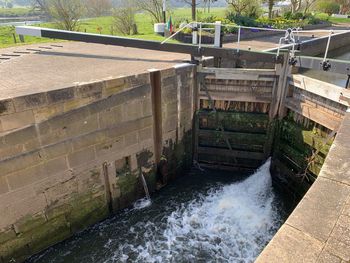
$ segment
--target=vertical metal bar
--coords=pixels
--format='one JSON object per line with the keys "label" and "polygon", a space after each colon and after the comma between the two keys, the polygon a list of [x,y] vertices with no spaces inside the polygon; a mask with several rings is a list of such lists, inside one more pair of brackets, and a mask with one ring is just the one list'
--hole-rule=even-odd
{"label": "vertical metal bar", "polygon": [[220,42],[221,38],[221,23],[220,21],[216,21],[215,24],[215,33],[214,46],[216,47],[220,47],[221,43],[220,44],[221,40]]}
{"label": "vertical metal bar", "polygon": [[328,39],[328,40],[325,53],[323,62],[325,62],[327,59],[329,48],[332,34],[334,33],[332,32],[330,32]]}
{"label": "vertical metal bar", "polygon": [[350,80],[350,75],[348,75],[348,78],[346,84],[345,89],[349,89],[350,87],[349,88]]}
{"label": "vertical metal bar", "polygon": [[241,51],[240,50],[240,46],[241,32],[241,27],[240,25],[238,29],[238,33],[237,48],[237,52]]}
{"label": "vertical metal bar", "polygon": [[194,22],[193,25],[192,40],[192,44],[197,45],[198,43],[198,26],[197,22]]}
{"label": "vertical metal bar", "polygon": [[277,57],[279,57],[280,53],[280,51],[282,39],[286,39],[283,37],[281,38],[280,38],[278,47],[277,52]]}
{"label": "vertical metal bar", "polygon": [[202,22],[200,22],[199,26],[200,24],[199,37],[199,48],[201,48],[202,38]]}

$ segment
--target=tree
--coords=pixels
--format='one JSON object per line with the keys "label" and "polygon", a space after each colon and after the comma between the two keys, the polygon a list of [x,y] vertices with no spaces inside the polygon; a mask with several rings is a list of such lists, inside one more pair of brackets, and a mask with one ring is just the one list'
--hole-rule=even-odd
{"label": "tree", "polygon": [[119,7],[114,9],[114,15],[113,13],[114,22],[113,27],[120,33],[125,34],[123,35],[137,34],[137,29],[135,21],[135,15],[137,11],[137,9],[133,1],[124,0]]}
{"label": "tree", "polygon": [[204,9],[204,11],[207,6],[208,14],[210,12],[211,4],[218,1],[219,0],[203,0]]}
{"label": "tree", "polygon": [[270,19],[272,18],[272,14],[274,5],[277,0],[265,0],[266,3],[267,1],[268,7],[268,11],[269,11],[268,15]]}
{"label": "tree", "polygon": [[79,23],[79,19],[81,19],[85,12],[85,6],[82,0],[34,0],[34,7],[44,12],[50,17],[57,21],[60,27],[66,30],[73,31],[77,29]]}
{"label": "tree", "polygon": [[340,6],[340,14],[347,14],[350,10],[350,0],[336,0],[335,2],[339,4]]}
{"label": "tree", "polygon": [[0,6],[4,8],[13,8],[13,1],[11,0],[3,0],[1,1],[0,2]]}
{"label": "tree", "polygon": [[302,0],[290,0],[291,4],[291,12],[294,13],[299,12],[301,8],[302,4]]}
{"label": "tree", "polygon": [[335,2],[331,2],[328,0],[324,0],[320,2],[319,2],[317,6],[317,9],[322,12],[327,13],[329,15],[331,15],[335,13],[339,13],[340,9],[340,5]]}
{"label": "tree", "polygon": [[89,15],[99,17],[111,10],[112,6],[112,4],[111,0],[86,0],[86,6],[88,10]]}
{"label": "tree", "polygon": [[136,1],[136,4],[139,9],[144,11],[151,15],[153,22],[158,23],[162,22],[163,18],[163,1],[161,0],[140,0]]}
{"label": "tree", "polygon": [[196,11],[198,4],[199,6],[199,1],[195,0],[183,0],[183,1],[191,6],[191,13],[192,21],[196,21]]}
{"label": "tree", "polygon": [[312,6],[318,1],[316,0],[304,0],[304,14],[307,14]]}
{"label": "tree", "polygon": [[237,16],[245,15],[250,16],[256,16],[260,7],[261,1],[259,0],[226,0],[226,1],[228,4],[233,10]]}
{"label": "tree", "polygon": [[226,0],[226,1],[235,12],[238,15],[242,15],[243,12],[248,9],[249,4],[249,0]]}

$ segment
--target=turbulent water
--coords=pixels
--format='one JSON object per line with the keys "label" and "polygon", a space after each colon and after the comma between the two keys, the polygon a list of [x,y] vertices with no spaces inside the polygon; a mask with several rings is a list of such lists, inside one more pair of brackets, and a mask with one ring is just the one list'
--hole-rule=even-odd
{"label": "turbulent water", "polygon": [[[272,188],[269,170],[270,162],[268,161],[254,174],[243,180],[239,175],[220,175],[212,173],[197,173],[182,177],[172,186],[165,189],[157,196],[153,197],[152,203],[147,200],[139,200],[132,209],[128,209],[63,243],[58,245],[31,259],[30,262],[253,262],[258,255],[280,226],[285,216],[285,212],[282,201],[277,197]],[[241,181],[232,182],[233,177]]]}

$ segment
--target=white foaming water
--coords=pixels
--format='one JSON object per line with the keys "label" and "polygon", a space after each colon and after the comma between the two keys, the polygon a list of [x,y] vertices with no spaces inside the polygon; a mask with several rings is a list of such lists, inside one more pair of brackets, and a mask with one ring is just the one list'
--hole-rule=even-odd
{"label": "white foaming water", "polygon": [[141,199],[140,199],[136,201],[133,205],[133,208],[137,210],[138,210],[148,207],[152,204],[151,199],[150,199],[146,197]]}
{"label": "white foaming water", "polygon": [[[126,244],[121,244],[110,259],[104,262],[216,262],[253,262],[277,230],[281,222],[276,208],[273,203],[274,195],[272,191],[271,176],[269,171],[270,161],[267,161],[257,172],[244,181],[226,186],[202,196],[179,208],[161,221],[165,221],[162,227],[150,221],[138,225],[129,229],[129,234],[145,240],[140,245],[133,242]],[[144,230],[140,238],[138,229]]]}

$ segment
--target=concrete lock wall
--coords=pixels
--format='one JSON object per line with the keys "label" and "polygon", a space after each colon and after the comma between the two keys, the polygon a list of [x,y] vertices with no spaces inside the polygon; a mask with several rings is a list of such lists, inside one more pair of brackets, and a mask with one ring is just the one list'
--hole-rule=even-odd
{"label": "concrete lock wall", "polygon": [[156,189],[156,164],[161,159],[174,168],[169,176],[175,177],[192,159],[192,133],[193,97],[195,82],[195,68],[189,64],[180,67],[133,76],[105,80],[37,94],[0,101],[0,262],[21,261],[38,252],[105,218],[114,211],[126,207],[138,198],[144,195],[139,178],[141,168],[151,190]]}

